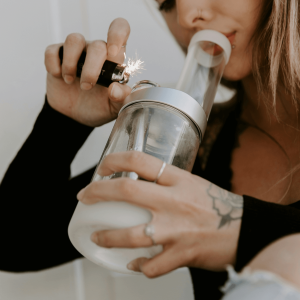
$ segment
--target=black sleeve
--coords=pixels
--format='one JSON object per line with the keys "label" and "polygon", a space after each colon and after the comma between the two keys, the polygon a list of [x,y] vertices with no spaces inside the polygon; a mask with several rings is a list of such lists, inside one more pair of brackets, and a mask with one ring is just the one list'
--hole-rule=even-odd
{"label": "black sleeve", "polygon": [[274,241],[288,235],[296,233],[300,233],[300,201],[288,206],[262,201],[248,196],[244,196],[244,209],[238,246],[236,266],[236,270],[239,271],[245,266],[264,248]]}
{"label": "black sleeve", "polygon": [[1,242],[0,269],[5,271],[18,272],[39,270],[55,266],[77,258],[81,256],[74,248],[69,240],[67,232],[68,225],[77,204],[76,195],[80,189],[87,185],[91,179],[93,169],[71,180],[70,179],[70,165],[76,154],[94,128],[80,124],[52,109],[46,101],[44,106],[36,121],[33,130],[9,167],[0,186],[0,230]]}

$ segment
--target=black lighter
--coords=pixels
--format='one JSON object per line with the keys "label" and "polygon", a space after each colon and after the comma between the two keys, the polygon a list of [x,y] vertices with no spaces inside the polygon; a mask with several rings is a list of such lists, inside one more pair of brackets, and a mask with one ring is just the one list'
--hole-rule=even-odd
{"label": "black lighter", "polygon": [[[129,81],[130,75],[129,73],[126,73],[126,65],[121,65],[117,63],[107,60],[106,60],[103,65],[101,72],[97,81],[96,84],[101,85],[107,87],[113,82],[126,83]],[[84,64],[86,56],[86,52],[82,52],[77,65],[77,71],[76,76],[80,78],[81,76],[82,68]],[[61,61],[61,65],[62,64],[63,58],[63,46],[61,46],[59,50],[59,57]]]}

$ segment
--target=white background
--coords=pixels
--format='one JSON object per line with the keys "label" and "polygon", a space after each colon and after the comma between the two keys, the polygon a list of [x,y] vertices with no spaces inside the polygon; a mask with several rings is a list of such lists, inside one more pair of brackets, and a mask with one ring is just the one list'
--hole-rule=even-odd
{"label": "white background", "polygon": [[[1,2],[0,19],[1,44],[0,55],[0,181],[8,166],[30,132],[44,101],[45,85],[44,51],[47,45],[64,41],[68,33],[79,32],[85,35],[87,39],[106,39],[108,26],[114,18],[123,17],[130,22],[132,33],[127,45],[127,56],[135,56],[136,51],[145,62],[146,71],[130,80],[130,84],[143,79],[153,80],[164,86],[171,86],[175,84],[183,64],[183,55],[168,32],[158,25],[142,0],[6,0]],[[92,300],[96,299],[109,300],[192,299],[192,289],[189,275],[186,268],[152,281],[142,276],[126,276],[110,272],[91,263],[85,259],[81,260],[48,270],[34,273],[16,274],[0,272],[0,299],[11,300],[61,300]],[[108,124],[102,128],[96,129],[78,154],[72,166],[72,173],[76,174],[94,165],[99,159],[113,124]]]}

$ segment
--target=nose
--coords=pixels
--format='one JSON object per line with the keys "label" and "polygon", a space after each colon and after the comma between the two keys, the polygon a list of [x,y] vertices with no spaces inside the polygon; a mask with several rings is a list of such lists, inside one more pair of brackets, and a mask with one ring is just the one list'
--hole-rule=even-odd
{"label": "nose", "polygon": [[214,17],[214,13],[212,9],[211,4],[212,0],[177,0],[176,3],[177,8],[178,24],[183,27],[187,29],[197,29],[203,27],[204,24],[210,22]]}

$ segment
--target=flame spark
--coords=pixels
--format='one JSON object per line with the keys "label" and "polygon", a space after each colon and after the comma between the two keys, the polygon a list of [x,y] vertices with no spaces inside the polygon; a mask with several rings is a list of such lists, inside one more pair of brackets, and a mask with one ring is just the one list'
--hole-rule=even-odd
{"label": "flame spark", "polygon": [[126,68],[125,72],[128,74],[133,76],[134,75],[141,72],[140,70],[145,70],[144,67],[144,61],[140,60],[142,59],[137,58],[137,53],[136,55],[136,59],[134,59],[128,58],[128,62],[125,64]]}

